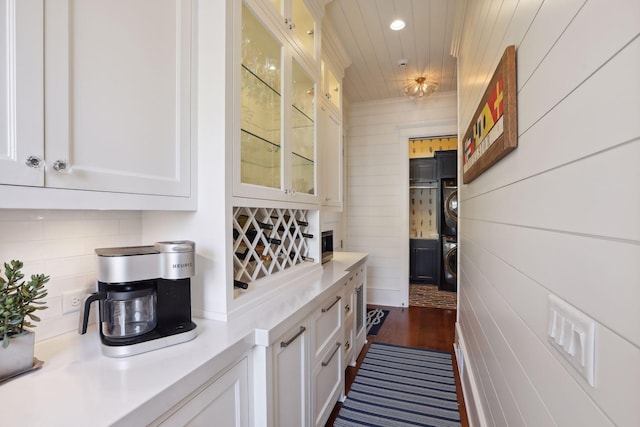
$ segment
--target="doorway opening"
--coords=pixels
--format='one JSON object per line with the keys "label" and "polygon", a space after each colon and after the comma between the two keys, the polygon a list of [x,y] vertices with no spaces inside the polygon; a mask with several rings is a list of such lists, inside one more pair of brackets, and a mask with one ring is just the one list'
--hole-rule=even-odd
{"label": "doorway opening", "polygon": [[456,136],[441,136],[443,137],[415,138],[409,140],[409,263],[409,305],[426,307],[455,309],[457,304],[457,152],[458,142]]}

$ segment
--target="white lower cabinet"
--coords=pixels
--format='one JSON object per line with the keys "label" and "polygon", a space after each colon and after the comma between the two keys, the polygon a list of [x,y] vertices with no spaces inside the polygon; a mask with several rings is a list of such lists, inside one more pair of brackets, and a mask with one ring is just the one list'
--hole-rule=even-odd
{"label": "white lower cabinet", "polygon": [[309,425],[309,382],[308,321],[301,322],[281,336],[273,345],[273,406],[274,412],[273,425],[279,427],[297,427]]}
{"label": "white lower cabinet", "polygon": [[343,364],[346,368],[347,365],[355,366],[355,360],[357,355],[355,352],[356,331],[355,317],[357,303],[355,289],[355,284],[352,278],[349,280],[344,280],[344,293],[343,326],[343,348],[342,352],[343,356]]}
{"label": "white lower cabinet", "polygon": [[326,352],[328,347],[333,345],[333,338],[342,328],[342,291],[340,288],[340,293],[333,295],[322,302],[313,312],[311,318],[314,334],[313,345],[314,365]]}
{"label": "white lower cabinet", "polygon": [[343,334],[342,323],[343,315],[344,285],[339,285],[337,292],[327,298],[313,311],[311,316],[313,328],[313,350],[312,402],[313,426],[324,425],[341,393],[344,389],[344,372],[342,352],[341,353]]}
{"label": "white lower cabinet", "polygon": [[354,315],[355,319],[355,329],[354,356],[356,359],[366,344],[366,303],[367,299],[366,270],[366,264],[363,264],[356,267],[352,272],[352,276],[355,282],[354,297],[355,311]]}
{"label": "white lower cabinet", "polygon": [[150,424],[165,427],[191,426],[196,427],[200,426],[235,427],[249,427],[248,362],[246,356],[218,378],[208,383],[188,397],[178,409],[162,417],[157,422]]}
{"label": "white lower cabinet", "polygon": [[[353,364],[363,347],[366,328],[364,323],[365,305],[365,264],[360,264],[345,277],[331,286],[331,291],[326,293],[309,307],[294,313],[270,331],[277,339],[268,338],[268,342],[254,347],[254,391],[255,405],[253,418],[255,426],[281,427],[324,426],[338,400],[344,397],[346,364]],[[265,336],[260,332],[259,337]]]}
{"label": "white lower cabinet", "polygon": [[313,426],[324,426],[336,402],[344,389],[344,367],[342,361],[341,351],[342,343],[337,340],[342,336],[337,336],[333,345],[329,347],[326,355],[322,359],[314,368],[312,381],[313,387],[312,393],[313,399]]}
{"label": "white lower cabinet", "polygon": [[343,348],[342,352],[343,356],[343,364],[346,368],[347,365],[354,366],[355,368],[356,363],[356,359],[357,355],[355,351],[356,346],[355,323],[355,317],[353,313],[347,317],[345,317],[344,324]]}

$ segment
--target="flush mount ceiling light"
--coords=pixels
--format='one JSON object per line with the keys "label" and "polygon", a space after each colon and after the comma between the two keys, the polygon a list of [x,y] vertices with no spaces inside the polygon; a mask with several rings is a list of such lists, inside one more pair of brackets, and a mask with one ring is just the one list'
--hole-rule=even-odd
{"label": "flush mount ceiling light", "polygon": [[403,30],[401,29],[405,28],[405,22],[401,19],[397,19],[393,21],[392,21],[390,25],[390,29],[396,31]]}
{"label": "flush mount ceiling light", "polygon": [[422,98],[431,94],[437,89],[438,85],[437,83],[432,81],[428,81],[425,77],[417,77],[411,83],[407,84],[404,88],[404,94],[412,98]]}

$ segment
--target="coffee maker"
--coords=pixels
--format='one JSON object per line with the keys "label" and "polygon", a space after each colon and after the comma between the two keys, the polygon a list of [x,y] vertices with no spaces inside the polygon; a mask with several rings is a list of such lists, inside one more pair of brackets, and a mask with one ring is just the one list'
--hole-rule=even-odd
{"label": "coffee maker", "polygon": [[196,337],[196,324],[191,320],[190,277],[195,276],[194,241],[167,241],[156,243],[152,246],[121,247],[96,249],[97,259],[97,292],[88,294],[81,307],[79,333],[86,334],[91,303],[95,301],[99,302],[99,326],[102,354],[112,357],[125,357],[173,345],[191,340]]}

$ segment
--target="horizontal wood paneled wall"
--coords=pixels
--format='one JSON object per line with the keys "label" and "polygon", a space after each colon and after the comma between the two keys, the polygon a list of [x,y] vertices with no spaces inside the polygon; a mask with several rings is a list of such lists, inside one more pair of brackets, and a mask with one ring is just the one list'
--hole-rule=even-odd
{"label": "horizontal wood paneled wall", "polygon": [[[640,36],[640,3],[633,0],[609,2],[603,0],[521,1],[468,0],[459,58],[459,130],[465,131],[506,45],[517,45],[518,110],[518,148],[470,184],[460,187],[459,261],[459,329],[466,345],[465,368],[472,370],[485,424],[493,426],[529,425],[640,426],[640,409],[636,401],[640,391],[640,166]],[[596,320],[596,387],[591,387],[547,341],[548,296],[553,293]]]}
{"label": "horizontal wood paneled wall", "polygon": [[349,125],[346,145],[347,181],[346,218],[347,250],[369,253],[368,264],[368,302],[374,304],[400,306],[408,304],[408,248],[409,244],[408,213],[408,142],[409,136],[448,136],[456,133],[456,93],[441,93],[419,101],[399,99],[368,103],[352,103],[347,110]]}

